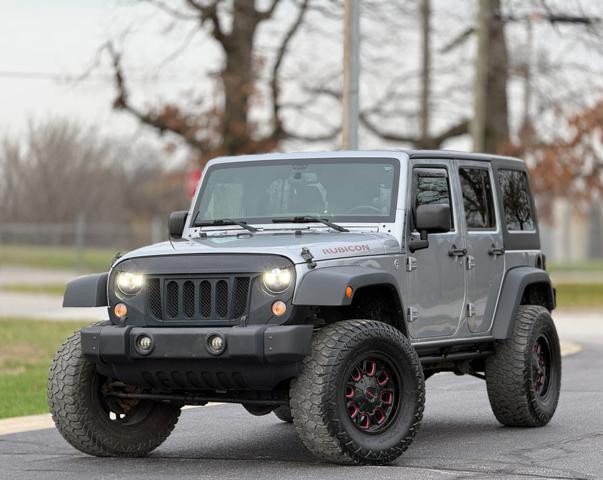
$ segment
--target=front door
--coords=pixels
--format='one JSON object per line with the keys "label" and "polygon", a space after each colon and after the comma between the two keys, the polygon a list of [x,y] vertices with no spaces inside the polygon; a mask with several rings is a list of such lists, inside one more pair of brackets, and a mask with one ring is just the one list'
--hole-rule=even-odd
{"label": "front door", "polygon": [[494,181],[490,163],[460,160],[457,164],[458,174],[463,200],[463,219],[466,232],[467,264],[467,304],[466,311],[468,328],[473,333],[486,332],[490,326],[504,271],[504,253],[500,217],[497,213],[495,197]]}
{"label": "front door", "polygon": [[425,204],[448,204],[451,208],[451,230],[444,233],[428,234],[429,248],[407,253],[406,264],[407,286],[407,320],[410,336],[417,339],[421,338],[449,336],[455,333],[463,316],[465,289],[464,245],[459,214],[461,208],[451,190],[455,173],[447,163],[420,160],[421,164],[414,164],[412,171],[413,187],[408,201],[409,209],[407,231],[411,233],[406,238],[418,238],[419,234],[414,227],[414,214],[417,206]]}

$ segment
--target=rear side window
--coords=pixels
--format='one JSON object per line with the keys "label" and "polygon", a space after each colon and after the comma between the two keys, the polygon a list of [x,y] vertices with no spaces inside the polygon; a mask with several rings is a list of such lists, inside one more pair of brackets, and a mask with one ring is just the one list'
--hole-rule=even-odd
{"label": "rear side window", "polygon": [[518,231],[534,231],[535,228],[527,176],[525,171],[502,169],[498,171],[498,177],[503,199],[503,205],[506,227],[509,232]]}
{"label": "rear side window", "polygon": [[415,170],[415,208],[421,205],[440,204],[450,205],[451,214],[451,226],[454,226],[454,221],[452,209],[450,190],[447,172],[443,169],[433,168],[434,169]]}
{"label": "rear side window", "polygon": [[492,188],[490,177],[488,170],[481,168],[460,168],[460,176],[466,224],[468,229],[492,229],[496,227],[496,222]]}

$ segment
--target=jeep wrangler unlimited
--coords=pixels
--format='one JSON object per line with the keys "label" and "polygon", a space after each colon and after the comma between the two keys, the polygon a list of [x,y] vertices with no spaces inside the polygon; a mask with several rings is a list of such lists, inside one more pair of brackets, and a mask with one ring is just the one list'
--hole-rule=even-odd
{"label": "jeep wrangler unlimited", "polygon": [[305,446],[320,458],[338,463],[387,464],[403,453],[414,439],[423,415],[426,379],[440,371],[472,375],[485,380],[495,419],[506,426],[543,427],[555,413],[560,390],[561,364],[559,340],[550,313],[555,308],[555,296],[540,247],[538,224],[525,163],[512,158],[441,151],[373,151],[294,154],[273,154],[214,159],[208,163],[189,211],[172,213],[169,224],[170,241],[142,248],[115,259],[108,273],[84,276],[67,284],[64,307],[108,307],[108,321],[81,329],[65,342],[56,355],[49,374],[48,401],[57,428],[71,445],[88,454],[100,456],[143,456],[159,446],[175,427],[182,405],[215,402],[238,402],[252,415],[274,414],[283,421],[293,423]]}

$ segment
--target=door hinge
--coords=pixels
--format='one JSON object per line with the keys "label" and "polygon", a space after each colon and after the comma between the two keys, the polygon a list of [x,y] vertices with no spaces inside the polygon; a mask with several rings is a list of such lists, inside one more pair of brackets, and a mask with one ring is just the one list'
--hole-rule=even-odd
{"label": "door hinge", "polygon": [[418,319],[418,309],[414,307],[409,307],[407,311],[407,319],[410,324]]}
{"label": "door hinge", "polygon": [[416,270],[417,266],[417,262],[416,258],[411,256],[407,256],[406,261],[406,271],[409,272]]}
{"label": "door hinge", "polygon": [[474,256],[468,255],[466,258],[466,266],[467,270],[472,270],[475,266],[476,263],[475,258]]}
{"label": "door hinge", "polygon": [[473,317],[475,314],[475,307],[474,303],[468,303],[466,307],[466,313],[467,317]]}

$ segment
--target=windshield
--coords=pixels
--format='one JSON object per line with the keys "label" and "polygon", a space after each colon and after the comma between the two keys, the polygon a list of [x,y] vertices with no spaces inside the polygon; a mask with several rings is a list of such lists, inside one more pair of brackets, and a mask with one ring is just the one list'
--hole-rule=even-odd
{"label": "windshield", "polygon": [[195,225],[227,218],[254,224],[271,223],[276,219],[303,216],[326,218],[334,222],[394,222],[395,216],[399,163],[395,159],[373,158],[369,159],[336,159],[264,161],[218,164],[211,167],[206,172],[193,217]]}

